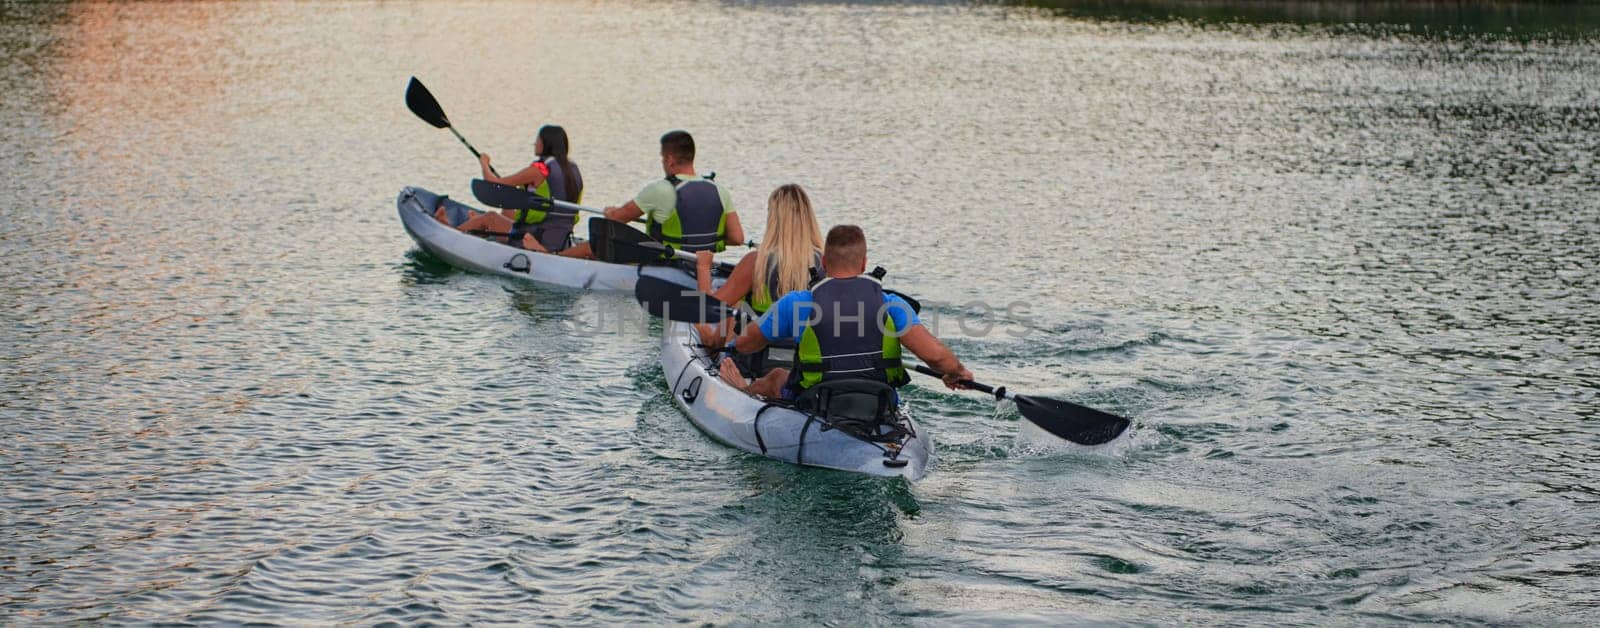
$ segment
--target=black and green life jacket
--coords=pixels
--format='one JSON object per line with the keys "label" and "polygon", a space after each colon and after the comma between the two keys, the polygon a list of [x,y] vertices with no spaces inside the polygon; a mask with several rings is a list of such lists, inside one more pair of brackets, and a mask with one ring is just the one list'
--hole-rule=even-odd
{"label": "black and green life jacket", "polygon": [[812,299],[817,308],[811,318],[815,321],[803,329],[796,355],[796,368],[790,372],[789,386],[796,391],[802,391],[823,382],[846,379],[866,379],[900,387],[910,381],[901,360],[901,348],[898,337],[904,330],[897,330],[885,306],[883,289],[875,278],[863,275],[848,279],[828,278],[811,287]]}
{"label": "black and green life jacket", "polygon": [[[574,210],[560,209],[546,204],[543,208],[526,208],[519,210],[507,240],[510,245],[520,247],[524,234],[531,233],[549,252],[557,252],[567,247],[578,213]],[[577,190],[566,190],[565,169],[554,156],[544,158],[543,162],[547,168],[548,174],[539,186],[522,186],[526,190],[546,199],[576,203],[581,198],[582,182],[575,163],[569,162],[574,171]]]}
{"label": "black and green life jacket", "polygon": [[682,180],[675,176],[668,176],[666,180],[675,186],[676,198],[673,210],[665,222],[657,222],[652,218],[648,221],[647,232],[653,238],[680,250],[692,252],[704,250],[718,252],[725,250],[726,226],[726,215],[718,186],[709,178]]}

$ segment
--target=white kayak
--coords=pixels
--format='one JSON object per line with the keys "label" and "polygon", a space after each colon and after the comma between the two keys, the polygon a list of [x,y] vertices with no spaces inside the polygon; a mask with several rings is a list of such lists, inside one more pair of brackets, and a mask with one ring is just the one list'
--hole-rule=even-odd
{"label": "white kayak", "polygon": [[691,323],[669,322],[664,329],[661,363],[674,400],[698,428],[720,442],[745,451],[796,464],[913,480],[923,477],[932,458],[932,441],[901,408],[894,408],[894,425],[877,425],[864,432],[850,421],[802,411],[789,405],[760,399],[733,387],[719,377],[717,363],[708,355]]}
{"label": "white kayak", "polygon": [[[552,285],[593,291],[632,292],[640,272],[640,266],[603,262],[528,251],[462,232],[438,222],[434,217],[440,196],[421,188],[408,186],[402,189],[397,200],[398,212],[405,229],[421,249],[456,268]],[[456,212],[465,209],[481,211],[447,198],[446,203],[455,206]],[[680,274],[685,285],[694,285],[687,272],[663,271]]]}

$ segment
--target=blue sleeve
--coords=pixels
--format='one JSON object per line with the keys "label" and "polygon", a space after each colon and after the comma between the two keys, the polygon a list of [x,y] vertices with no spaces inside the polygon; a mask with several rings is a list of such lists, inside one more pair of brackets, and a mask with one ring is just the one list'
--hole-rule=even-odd
{"label": "blue sleeve", "polygon": [[801,329],[800,322],[803,316],[809,316],[810,311],[811,295],[810,291],[794,291],[786,294],[771,306],[759,321],[759,327],[764,337],[770,342],[784,340],[798,342]]}
{"label": "blue sleeve", "polygon": [[897,295],[885,294],[884,301],[888,315],[892,320],[897,331],[902,334],[912,326],[921,324],[920,318],[907,302]]}

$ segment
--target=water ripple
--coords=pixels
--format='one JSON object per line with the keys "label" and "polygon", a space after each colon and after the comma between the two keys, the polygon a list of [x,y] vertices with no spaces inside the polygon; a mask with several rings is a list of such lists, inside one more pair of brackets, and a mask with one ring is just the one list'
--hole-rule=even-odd
{"label": "water ripple", "polygon": [[[0,138],[9,157],[0,241],[0,622],[571,623],[1593,623],[1600,400],[1597,141],[1600,121],[1594,37],[1446,36],[1397,28],[1073,18],[1023,6],[959,5],[631,3],[627,10],[559,2],[515,6],[318,4],[248,4],[24,4],[0,10]],[[892,285],[920,297],[939,332],[985,382],[1103,408],[1135,419],[1128,436],[1098,448],[1066,444],[1032,427],[1011,404],[918,381],[904,396],[939,446],[934,470],[915,486],[793,466],[729,450],[701,434],[672,406],[656,361],[658,327],[591,328],[595,315],[632,309],[629,298],[545,289],[456,271],[414,248],[395,220],[390,200],[401,185],[424,185],[465,198],[470,156],[401,108],[400,89],[411,74],[427,80],[462,132],[502,163],[526,157],[534,125],[551,120],[570,129],[596,205],[624,199],[658,167],[652,142],[664,128],[690,128],[754,234],[762,230],[765,190],[795,180],[809,188],[825,223],[861,223]],[[494,59],[547,59],[539,81],[503,81],[480,45],[497,41]],[[685,91],[683,75],[659,71],[664,48],[717,88]]]}

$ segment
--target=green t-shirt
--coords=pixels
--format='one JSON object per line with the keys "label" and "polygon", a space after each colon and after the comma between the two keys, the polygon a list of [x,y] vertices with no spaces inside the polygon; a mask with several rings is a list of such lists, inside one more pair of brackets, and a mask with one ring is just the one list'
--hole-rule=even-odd
{"label": "green t-shirt", "polygon": [[[664,178],[658,178],[644,186],[636,195],[633,200],[648,218],[658,223],[665,223],[674,209],[676,200],[676,187]],[[723,185],[716,184],[725,215],[734,212],[731,196]],[[701,179],[699,176],[679,175],[681,181],[691,181]]]}

